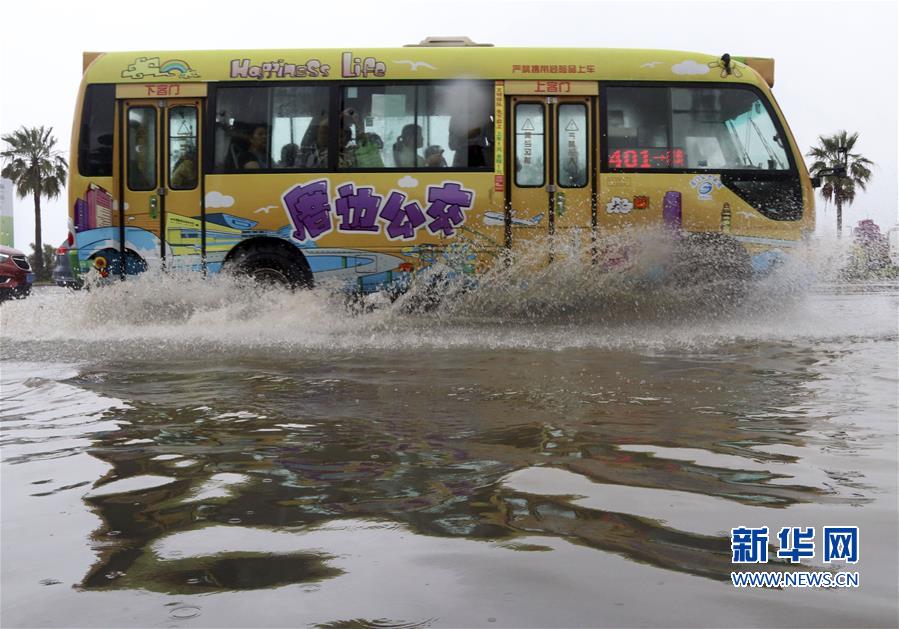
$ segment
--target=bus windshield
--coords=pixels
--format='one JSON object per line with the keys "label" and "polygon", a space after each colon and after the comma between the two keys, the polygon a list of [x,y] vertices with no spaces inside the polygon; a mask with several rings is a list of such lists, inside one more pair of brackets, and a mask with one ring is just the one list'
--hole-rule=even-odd
{"label": "bus windshield", "polygon": [[[783,135],[761,99],[753,90],[739,87],[639,87],[608,87],[609,142],[608,147],[609,165],[614,168],[675,168],[721,170],[789,170],[790,162],[784,147]],[[660,164],[655,161],[628,160],[629,153],[639,156],[644,152],[654,156],[666,151],[673,156],[669,164]]]}

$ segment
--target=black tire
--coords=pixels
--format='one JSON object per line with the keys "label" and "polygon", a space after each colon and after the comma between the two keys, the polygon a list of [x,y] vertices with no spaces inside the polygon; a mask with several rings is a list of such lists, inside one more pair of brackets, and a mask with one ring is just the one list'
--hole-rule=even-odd
{"label": "black tire", "polygon": [[699,305],[714,313],[727,311],[740,304],[747,294],[752,274],[750,255],[740,243],[728,235],[714,232],[686,234],[677,245],[668,284],[684,299],[693,305]]}
{"label": "black tire", "polygon": [[19,287],[8,289],[0,289],[0,301],[3,301],[15,299],[25,299],[31,294],[31,286],[27,287]]}
{"label": "black tire", "polygon": [[250,247],[236,253],[229,265],[233,273],[250,277],[262,286],[279,286],[292,289],[313,287],[313,278],[307,263],[284,247],[266,246],[262,245]]}

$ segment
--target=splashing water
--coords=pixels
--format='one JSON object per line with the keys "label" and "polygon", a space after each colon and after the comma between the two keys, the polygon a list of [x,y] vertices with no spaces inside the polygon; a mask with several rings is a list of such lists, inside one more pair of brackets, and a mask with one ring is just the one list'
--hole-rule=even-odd
{"label": "splashing water", "polygon": [[710,257],[706,249],[691,252],[662,232],[647,230],[593,242],[578,238],[532,241],[473,280],[436,265],[419,276],[408,292],[393,301],[382,294],[365,297],[361,309],[332,285],[298,292],[260,288],[243,279],[222,274],[203,278],[197,273],[142,274],[128,280],[77,292],[47,292],[22,301],[4,303],[0,315],[5,343],[11,351],[27,353],[21,342],[72,348],[76,353],[88,345],[101,352],[128,342],[131,351],[153,354],[182,350],[300,349],[348,351],[429,347],[543,348],[596,347],[700,347],[743,339],[816,338],[865,334],[879,338],[895,334],[894,316],[887,299],[875,310],[837,319],[820,314],[815,285],[835,277],[843,251],[830,241],[804,247],[767,277],[750,281],[733,275],[728,259]]}

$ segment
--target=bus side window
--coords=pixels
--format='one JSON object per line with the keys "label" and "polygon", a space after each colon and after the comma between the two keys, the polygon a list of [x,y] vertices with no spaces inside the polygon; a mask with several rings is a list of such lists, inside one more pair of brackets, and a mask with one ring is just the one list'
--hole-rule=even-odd
{"label": "bus side window", "polygon": [[128,165],[128,186],[131,190],[140,191],[147,191],[155,189],[157,180],[156,169],[156,109],[152,107],[133,107],[128,110],[128,141],[127,145]]}
{"label": "bus side window", "polygon": [[[432,88],[431,100],[433,104],[431,110],[435,116],[446,116],[448,120],[445,143],[452,155],[452,168],[464,168],[481,169],[493,167],[493,150],[494,134],[492,114],[494,106],[493,93],[489,85],[482,82],[469,81],[448,85],[437,85]],[[436,132],[440,134],[439,127],[435,127]],[[437,139],[443,140],[438,134]]]}
{"label": "bus side window", "polygon": [[516,104],[514,112],[515,120],[515,185],[519,187],[536,187],[543,186],[545,182],[545,167],[544,154],[545,150],[544,133],[544,107],[541,103],[522,102]]}
{"label": "bus side window", "polygon": [[292,85],[288,86],[239,86],[218,88],[216,95],[216,127],[214,139],[215,171],[225,173],[281,170],[285,169],[316,170],[327,168],[327,131],[321,128],[322,123],[327,123],[330,104],[330,88],[326,86]]}
{"label": "bus side window", "polygon": [[433,83],[415,86],[409,85],[351,86],[343,87],[340,108],[343,127],[354,131],[348,146],[350,150],[349,158],[340,160],[339,167],[346,168],[386,167],[406,170],[453,169],[489,169],[493,167],[493,120],[494,96],[492,84],[482,81],[458,81],[451,83]]}
{"label": "bus side window", "polygon": [[89,85],[86,89],[82,115],[78,151],[78,165],[80,174],[88,177],[95,176],[100,177],[113,176],[113,142],[114,132],[113,127],[115,100],[115,89],[113,85]]}
{"label": "bus side window", "polygon": [[197,108],[192,106],[178,106],[169,109],[169,127],[168,131],[169,145],[168,159],[169,163],[169,180],[171,188],[177,190],[186,190],[196,188],[198,181],[197,172],[198,168],[197,149]]}
{"label": "bus side window", "polygon": [[329,89],[321,86],[286,86],[272,88],[271,144],[273,155],[272,167],[276,169],[316,169],[327,168],[327,134],[325,138],[324,145],[320,146],[319,125],[327,120],[329,105]]}

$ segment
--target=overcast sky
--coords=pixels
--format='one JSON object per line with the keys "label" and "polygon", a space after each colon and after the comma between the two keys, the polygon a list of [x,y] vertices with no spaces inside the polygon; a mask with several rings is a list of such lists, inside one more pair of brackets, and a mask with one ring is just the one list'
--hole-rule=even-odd
{"label": "overcast sky", "polygon": [[[428,35],[463,35],[499,46],[549,46],[650,48],[775,57],[776,63],[775,95],[804,153],[818,137],[843,128],[861,133],[857,149],[877,164],[870,186],[843,215],[847,229],[863,218],[872,218],[885,229],[897,223],[897,1],[867,2],[657,2],[441,1],[396,2],[388,0],[307,2],[298,0],[254,2],[163,0],[141,2],[92,0],[58,2],[28,0],[4,5],[0,68],[0,132],[7,133],[21,126],[50,126],[68,157],[75,97],[82,71],[82,51],[395,46],[419,41]],[[66,237],[66,198],[46,202],[42,223],[45,242],[56,245]],[[34,240],[33,206],[29,199],[15,201],[15,243],[23,250]],[[819,232],[835,231],[835,211],[818,202]]]}

